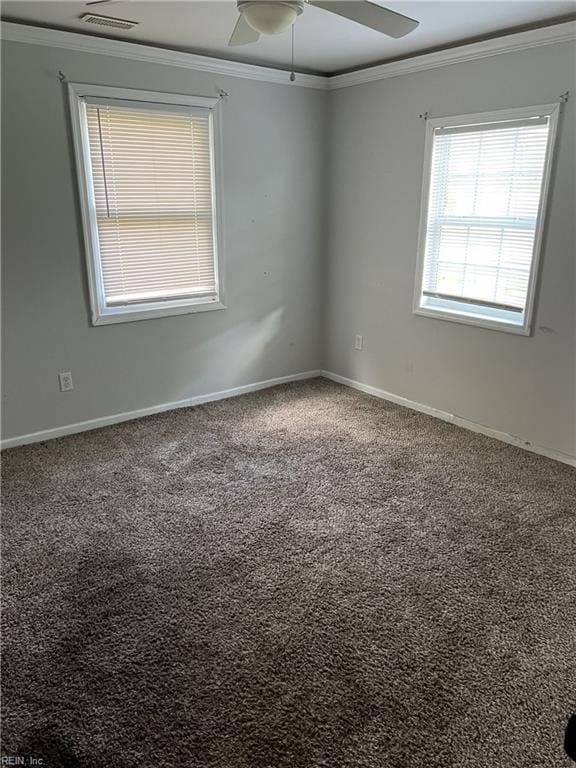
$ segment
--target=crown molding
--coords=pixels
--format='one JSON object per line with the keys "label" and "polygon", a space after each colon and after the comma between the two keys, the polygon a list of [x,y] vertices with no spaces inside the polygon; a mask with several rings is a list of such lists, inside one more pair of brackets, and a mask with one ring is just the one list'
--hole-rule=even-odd
{"label": "crown molding", "polygon": [[324,90],[334,90],[493,56],[576,40],[576,20],[516,33],[409,58],[334,76],[298,74],[295,83],[290,83],[288,71],[149,46],[144,44],[128,42],[64,31],[2,21],[1,34],[3,40],[72,50],[189,69],[202,72],[265,82]]}
{"label": "crown molding", "polygon": [[23,43],[103,55],[144,62],[184,68],[219,75],[279,84],[325,90],[327,86],[327,77],[299,73],[294,83],[290,82],[288,71],[216,58],[155,47],[140,43],[134,43],[60,30],[32,26],[10,22],[1,22],[1,36],[3,41]]}
{"label": "crown molding", "polygon": [[348,73],[328,77],[328,90],[334,90],[421,71],[428,70],[497,55],[515,52],[531,48],[557,44],[576,40],[576,21],[569,21],[545,27],[541,27],[530,30],[421,55],[398,61],[387,63]]}

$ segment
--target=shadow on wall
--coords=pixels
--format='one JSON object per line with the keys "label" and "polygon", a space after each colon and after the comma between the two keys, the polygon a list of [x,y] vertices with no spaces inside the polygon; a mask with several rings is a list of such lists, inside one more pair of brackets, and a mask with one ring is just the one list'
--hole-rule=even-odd
{"label": "shadow on wall", "polygon": [[[226,354],[212,360],[211,378],[221,382],[220,391],[244,382],[254,382],[267,377],[265,363],[278,354],[277,341],[281,330],[285,309],[281,306],[256,319],[252,319],[241,322],[219,335],[216,345],[214,336],[185,354],[201,360],[210,355],[210,350],[215,347],[227,350]],[[182,397],[190,396],[189,381],[182,389]],[[208,388],[212,385],[208,382]]]}

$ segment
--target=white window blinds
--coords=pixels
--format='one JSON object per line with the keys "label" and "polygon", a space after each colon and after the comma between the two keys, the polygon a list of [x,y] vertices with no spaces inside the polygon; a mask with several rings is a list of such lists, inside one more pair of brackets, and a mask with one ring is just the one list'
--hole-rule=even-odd
{"label": "white window blinds", "polygon": [[434,127],[420,306],[481,315],[519,325],[523,324],[531,277],[549,142],[550,115],[465,124]]}
{"label": "white window blinds", "polygon": [[106,307],[164,302],[196,297],[216,297],[217,285],[214,233],[210,109],[107,101],[87,98],[85,107],[102,285]]}

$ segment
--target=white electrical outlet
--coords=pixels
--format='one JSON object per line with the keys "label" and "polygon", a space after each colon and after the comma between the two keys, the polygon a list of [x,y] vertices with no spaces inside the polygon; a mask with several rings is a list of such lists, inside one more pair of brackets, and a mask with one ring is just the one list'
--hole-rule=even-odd
{"label": "white electrical outlet", "polygon": [[363,348],[363,336],[359,334],[358,333],[355,337],[355,349],[358,350],[362,350]]}
{"label": "white electrical outlet", "polygon": [[69,391],[74,389],[73,378],[71,372],[63,372],[58,374],[59,386],[61,392]]}

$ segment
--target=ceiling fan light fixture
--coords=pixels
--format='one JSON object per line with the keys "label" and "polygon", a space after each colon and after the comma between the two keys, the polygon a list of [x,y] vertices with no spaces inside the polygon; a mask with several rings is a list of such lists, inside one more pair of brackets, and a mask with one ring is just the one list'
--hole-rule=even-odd
{"label": "ceiling fan light fixture", "polygon": [[288,29],[294,22],[303,9],[303,2],[283,2],[279,0],[250,0],[239,3],[239,9],[248,24],[257,32],[264,35],[271,35],[278,34]]}

